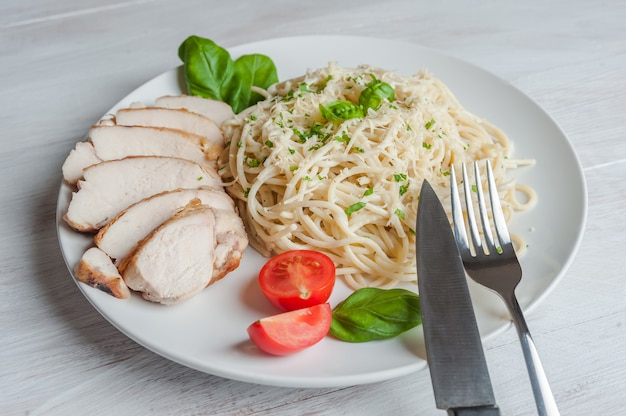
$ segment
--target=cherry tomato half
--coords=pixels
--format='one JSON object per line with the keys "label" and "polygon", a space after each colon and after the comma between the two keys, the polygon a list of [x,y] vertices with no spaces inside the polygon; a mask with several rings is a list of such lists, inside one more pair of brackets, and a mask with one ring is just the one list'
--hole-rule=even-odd
{"label": "cherry tomato half", "polygon": [[332,319],[332,311],[329,303],[323,303],[314,306],[284,313],[260,319],[249,326],[247,331],[251,340],[262,350],[269,354],[281,356],[290,354],[300,351],[317,343],[323,339],[329,331]]}
{"label": "cherry tomato half", "polygon": [[289,311],[303,308],[326,302],[329,298],[335,283],[335,264],[327,255],[317,251],[307,250],[292,250],[280,254],[267,261],[260,271],[258,276],[261,289],[270,302],[284,311]]}

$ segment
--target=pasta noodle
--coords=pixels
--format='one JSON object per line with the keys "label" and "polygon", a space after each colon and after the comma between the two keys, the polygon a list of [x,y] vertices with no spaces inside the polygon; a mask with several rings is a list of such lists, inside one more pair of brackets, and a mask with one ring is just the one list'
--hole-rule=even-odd
{"label": "pasta noodle", "polygon": [[[336,262],[338,275],[352,288],[368,286],[391,287],[398,283],[416,280],[414,227],[420,189],[423,179],[428,179],[445,206],[449,207],[449,170],[452,163],[459,172],[461,164],[483,159],[491,160],[506,216],[511,219],[514,210],[528,209],[536,198],[532,189],[516,183],[506,172],[533,161],[509,159],[513,145],[501,130],[464,109],[445,85],[426,71],[407,77],[369,66],[345,69],[331,62],[327,67],[308,72],[302,77],[272,86],[266,93],[267,99],[245,110],[222,125],[228,144],[220,160],[220,172],[244,219],[253,246],[266,256],[293,249],[315,249],[326,253]],[[378,109],[368,109],[366,116],[329,122],[320,114],[320,108],[341,99],[357,104],[360,93],[374,79],[388,83],[396,93],[393,101],[384,100]],[[516,197],[520,192],[525,195],[521,203]]]}

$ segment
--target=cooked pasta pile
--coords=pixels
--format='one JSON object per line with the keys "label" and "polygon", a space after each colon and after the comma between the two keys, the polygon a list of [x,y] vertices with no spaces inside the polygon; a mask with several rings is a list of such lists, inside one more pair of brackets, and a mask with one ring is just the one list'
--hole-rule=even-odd
{"label": "cooked pasta pile", "polygon": [[[419,192],[423,179],[428,179],[445,206],[449,207],[449,172],[451,163],[460,173],[461,164],[483,159],[491,159],[505,214],[510,218],[514,211],[528,209],[535,201],[533,189],[519,185],[506,174],[509,170],[533,161],[510,159],[512,144],[501,130],[465,110],[442,82],[424,71],[406,78],[374,67],[343,68],[331,63],[325,68],[308,72],[302,77],[275,85],[266,92],[267,99],[244,111],[223,125],[228,144],[220,162],[220,172],[229,192],[237,202],[254,247],[266,256],[293,249],[315,249],[326,253],[336,262],[338,275],[352,288],[368,286],[391,287],[399,282],[416,280],[415,249],[415,223]],[[367,109],[365,116],[344,120],[326,121],[319,108],[340,100],[358,103],[359,95],[372,80],[379,80],[392,86],[396,97],[391,101],[385,99],[377,110]],[[521,203],[516,196],[519,191],[527,195]]]}

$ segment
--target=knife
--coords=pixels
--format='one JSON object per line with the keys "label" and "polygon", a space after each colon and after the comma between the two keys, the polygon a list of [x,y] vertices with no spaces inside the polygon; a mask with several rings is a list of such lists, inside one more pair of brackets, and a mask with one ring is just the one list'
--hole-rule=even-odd
{"label": "knife", "polygon": [[463,416],[495,416],[501,414],[496,404],[467,283],[467,279],[448,218],[436,194],[428,181],[424,180],[420,193],[416,229],[416,239],[417,271],[421,313],[427,359],[437,408],[447,410],[448,415]]}

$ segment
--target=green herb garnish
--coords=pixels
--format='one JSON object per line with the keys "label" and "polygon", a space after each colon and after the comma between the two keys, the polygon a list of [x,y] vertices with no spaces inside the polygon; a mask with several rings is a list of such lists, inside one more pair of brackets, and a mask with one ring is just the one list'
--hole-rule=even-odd
{"label": "green herb garnish", "polygon": [[397,288],[387,290],[376,288],[363,288],[357,290],[333,309],[330,333],[338,339],[349,342],[362,342],[392,338],[416,326],[421,324],[420,304],[418,295],[409,290]]}
{"label": "green herb garnish", "polygon": [[328,121],[335,122],[364,117],[369,109],[377,110],[385,99],[391,102],[395,99],[395,93],[393,87],[389,84],[381,81],[374,78],[361,92],[357,103],[345,100],[338,100],[325,105],[320,104],[319,107],[322,117]]}
{"label": "green herb garnish", "polygon": [[320,104],[319,107],[320,112],[323,118],[328,121],[334,122],[357,118],[361,118],[364,116],[362,108],[358,105],[346,100],[338,100],[325,105]]}
{"label": "green herb garnish", "polygon": [[179,47],[178,54],[183,63],[183,69],[187,92],[190,94],[218,100],[228,103],[236,114],[264,98],[262,95],[254,92],[252,87],[259,87],[265,89],[278,81],[277,71],[274,63],[269,57],[259,54],[244,55],[235,60],[232,59],[229,52],[211,40],[196,36],[189,36]]}
{"label": "green herb garnish", "polygon": [[395,182],[400,182],[407,179],[407,175],[403,173],[398,173],[393,175],[394,177]]}
{"label": "green herb garnish", "polygon": [[351,205],[345,210],[346,215],[350,216],[355,212],[360,210],[366,206],[366,202],[361,202],[363,201],[359,202],[358,202]]}
{"label": "green herb garnish", "polygon": [[399,193],[401,196],[405,194],[407,192],[410,185],[410,182],[409,182],[405,184],[404,184],[399,187]]}
{"label": "green herb garnish", "polygon": [[373,79],[359,95],[359,104],[362,108],[363,113],[366,114],[368,109],[376,110],[381,107],[382,101],[386,99],[391,102],[395,99],[395,93],[393,87],[389,84],[376,79]]}

